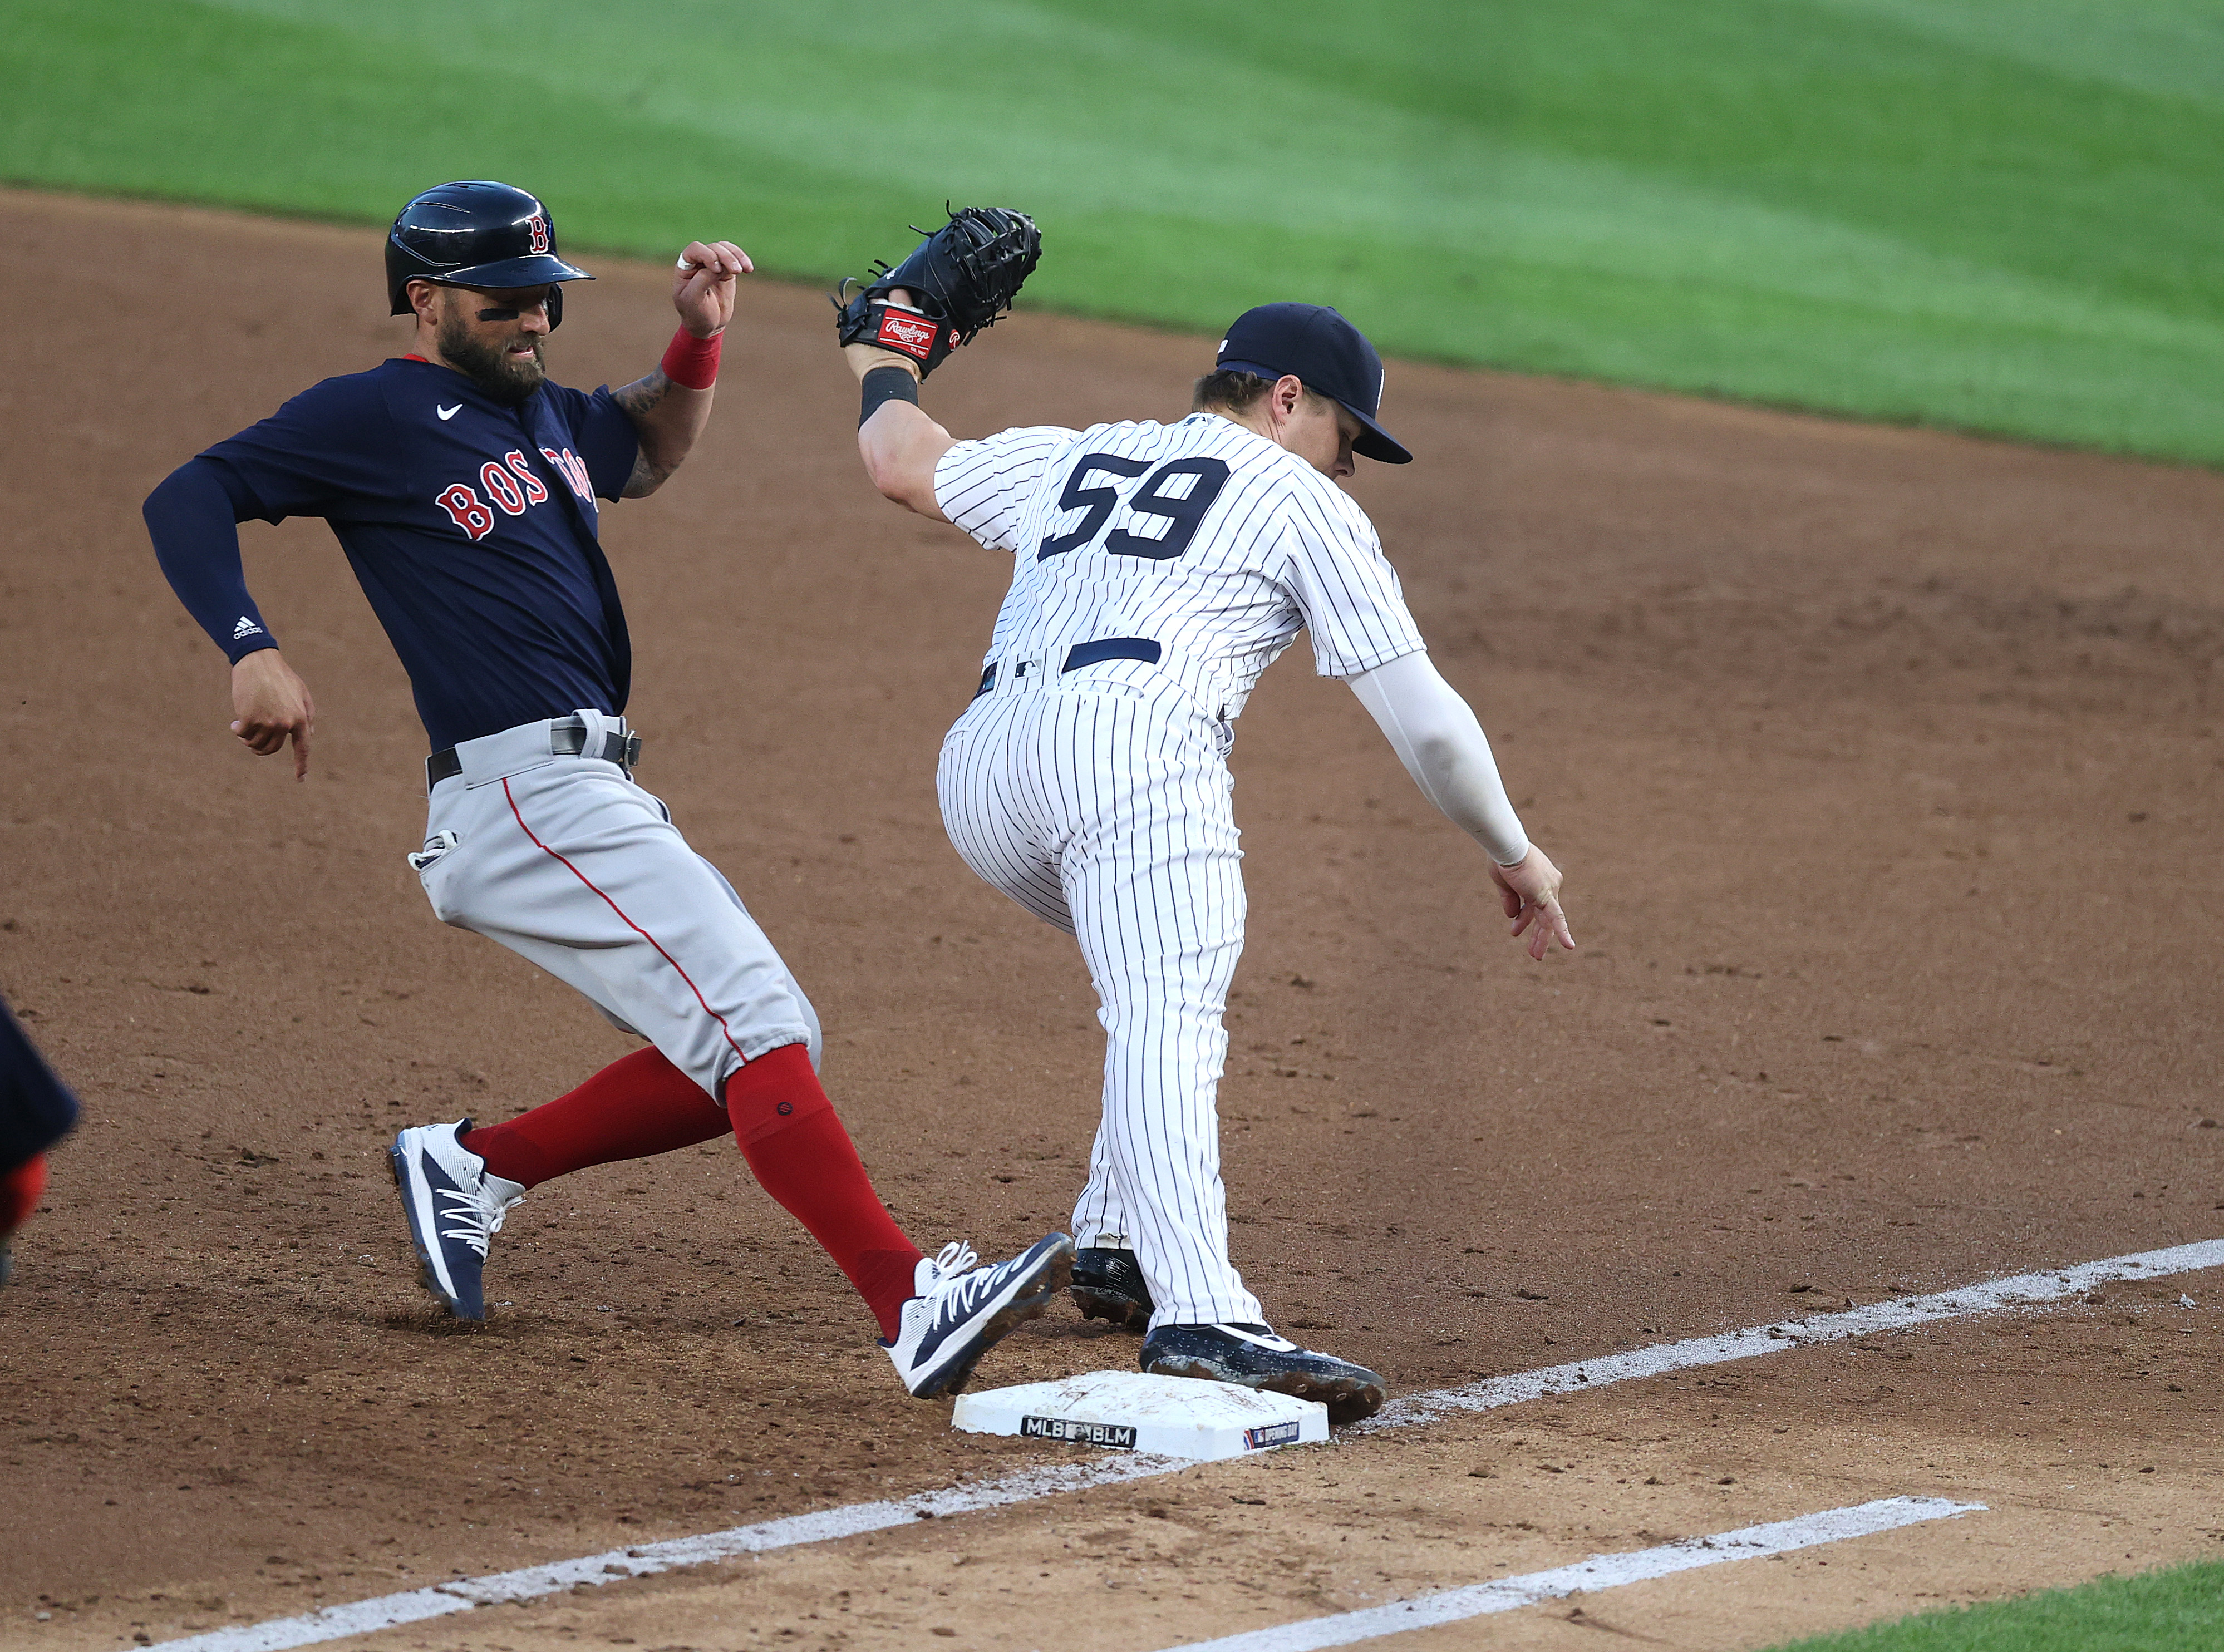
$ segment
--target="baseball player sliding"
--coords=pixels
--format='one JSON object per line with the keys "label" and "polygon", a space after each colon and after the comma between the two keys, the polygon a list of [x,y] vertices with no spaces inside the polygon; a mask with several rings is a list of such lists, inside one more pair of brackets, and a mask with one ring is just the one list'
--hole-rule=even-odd
{"label": "baseball player sliding", "polygon": [[293,747],[296,778],[306,775],[314,710],[308,689],[283,659],[243,583],[236,523],[306,514],[329,521],[408,673],[431,744],[427,836],[411,859],[436,916],[505,944],[578,990],[610,1021],[650,1042],[566,1094],[500,1125],[435,1124],[401,1130],[390,1158],[425,1283],[458,1319],[482,1320],[488,1241],[528,1189],[586,1166],[670,1151],[731,1132],[759,1181],[825,1248],[874,1312],[902,1382],[921,1397],[956,1390],[987,1348],[1066,1283],[1072,1242],[1052,1233],[1017,1258],[985,1268],[962,1241],[925,1258],[881,1205],[816,1075],[821,1031],[805,994],[722,874],[690,848],[662,804],[634,780],[641,741],[625,722],[631,651],[616,587],[600,545],[598,503],[652,494],[685,459],[710,418],[720,345],[749,258],[730,242],[690,243],[673,277],[679,327],[658,369],[621,389],[584,393],[547,380],[542,347],[560,320],[565,283],[592,278],[559,256],[549,213],[531,194],[502,184],[469,180],[427,190],[402,209],[386,244],[392,313],[414,318],[414,350],[367,372],[325,381],[172,473],[144,510],[161,566],[180,599],[232,660],[233,731],[258,753]]}
{"label": "baseball player sliding", "polygon": [[1562,874],[1524,835],[1475,714],[1435,670],[1368,518],[1337,486],[1361,456],[1401,464],[1412,457],[1377,421],[1384,370],[1370,344],[1334,309],[1283,302],[1248,310],[1231,325],[1185,419],[1069,428],[1027,426],[960,442],[918,407],[919,382],[950,351],[994,319],[1039,255],[1033,224],[1019,214],[969,210],[843,305],[837,331],[863,388],[858,451],[884,495],[1015,558],[976,695],[944,742],[937,784],[951,841],[982,880],[1077,940],[1100,997],[1107,1043],[1103,1117],[1075,1219],[1074,1294],[1084,1313],[1147,1330],[1140,1362],[1146,1371],[1229,1381],[1321,1400],[1338,1422],[1370,1415],[1385,1397],[1375,1372],[1278,1337],[1230,1261],[1215,1101],[1228,1044],[1222,1019],[1247,912],[1226,760],[1236,718],[1260,674],[1305,627],[1321,673],[1349,682],[1425,795],[1488,850],[1490,878],[1532,958],[1574,943],[1557,898]]}

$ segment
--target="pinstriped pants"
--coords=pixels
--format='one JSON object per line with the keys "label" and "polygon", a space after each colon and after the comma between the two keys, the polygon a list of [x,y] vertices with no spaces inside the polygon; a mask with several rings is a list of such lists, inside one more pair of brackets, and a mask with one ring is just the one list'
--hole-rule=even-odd
{"label": "pinstriped pants", "polygon": [[945,826],[957,850],[982,879],[1045,921],[1076,936],[1098,996],[1107,1041],[1102,1119],[1072,1226],[1077,1243],[1133,1248],[1157,1305],[1153,1325],[1258,1321],[1264,1316],[1229,1260],[1216,1095],[1229,1044],[1222,1014],[1243,939],[1246,905],[1221,726],[1168,678],[1130,665],[1047,678],[1040,670],[977,697],[945,740],[937,781]]}

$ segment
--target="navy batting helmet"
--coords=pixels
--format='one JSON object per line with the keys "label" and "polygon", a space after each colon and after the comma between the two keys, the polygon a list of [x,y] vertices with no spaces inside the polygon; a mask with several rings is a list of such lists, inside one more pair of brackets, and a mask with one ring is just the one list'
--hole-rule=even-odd
{"label": "navy batting helmet", "polygon": [[[414,278],[439,284],[490,288],[523,287],[595,278],[558,257],[553,220],[539,199],[521,189],[491,180],[461,180],[436,186],[413,198],[396,217],[386,246],[385,262],[393,315],[413,313],[406,287]],[[561,288],[558,286],[547,298],[551,329],[561,322]]]}

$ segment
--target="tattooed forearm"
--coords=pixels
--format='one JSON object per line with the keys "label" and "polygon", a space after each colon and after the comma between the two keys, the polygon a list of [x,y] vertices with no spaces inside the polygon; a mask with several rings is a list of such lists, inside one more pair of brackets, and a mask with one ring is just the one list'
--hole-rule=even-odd
{"label": "tattooed forearm", "polygon": [[678,385],[660,367],[646,376],[612,393],[614,401],[626,414],[635,429],[640,450],[633,472],[622,491],[622,497],[638,498],[654,492],[676,470],[687,456],[707,424],[712,397],[710,388],[698,390]]}
{"label": "tattooed forearm", "polygon": [[660,368],[642,378],[623,387],[613,393],[613,400],[637,423],[657,409],[673,387],[673,382]]}
{"label": "tattooed forearm", "polygon": [[645,444],[620,496],[626,498],[641,498],[654,492],[678,468],[678,459],[667,463],[653,463]]}
{"label": "tattooed forearm", "polygon": [[661,463],[652,454],[665,445],[660,423],[654,416],[673,388],[672,381],[660,368],[613,393],[613,399],[635,426],[641,446],[633,471],[622,491],[622,497],[638,498],[652,494],[677,469],[678,458]]}

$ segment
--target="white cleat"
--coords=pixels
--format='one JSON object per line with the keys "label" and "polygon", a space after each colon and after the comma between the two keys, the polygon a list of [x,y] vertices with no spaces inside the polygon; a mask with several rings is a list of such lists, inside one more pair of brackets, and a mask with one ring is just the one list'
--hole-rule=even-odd
{"label": "white cleat", "polygon": [[460,1320],[483,1321],[486,1317],[481,1278],[491,1235],[501,1229],[507,1212],[525,1196],[522,1184],[488,1172],[483,1158],[461,1146],[458,1138],[471,1127],[469,1119],[456,1123],[407,1128],[399,1132],[389,1153],[420,1266],[421,1283]]}
{"label": "white cleat", "polygon": [[894,1342],[882,1341],[908,1391],[915,1397],[932,1398],[961,1390],[982,1355],[1019,1324],[1043,1314],[1054,1296],[1068,1285],[1074,1254],[1073,1241],[1065,1233],[1052,1233],[1020,1257],[991,1266],[976,1268],[977,1255],[964,1241],[952,1241],[934,1258],[922,1258],[915,1271],[915,1296],[902,1307],[900,1334]]}

